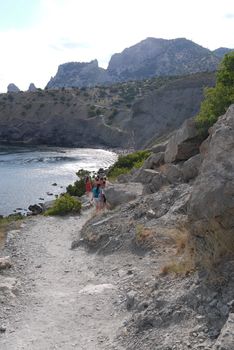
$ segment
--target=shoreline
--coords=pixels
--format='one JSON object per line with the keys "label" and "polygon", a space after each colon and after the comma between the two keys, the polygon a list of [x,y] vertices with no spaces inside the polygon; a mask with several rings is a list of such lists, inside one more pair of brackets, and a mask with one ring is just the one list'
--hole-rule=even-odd
{"label": "shoreline", "polygon": [[[21,215],[24,217],[31,216],[29,215],[33,212],[28,209],[30,205],[39,205],[43,207],[45,203],[51,202],[51,200],[55,201],[57,197],[62,193],[64,193],[64,191],[69,184],[73,184],[75,180],[76,182],[75,174],[78,169],[70,173],[74,175],[74,180],[70,180],[66,185],[62,184],[58,184],[58,186],[54,194],[54,189],[53,184],[48,182],[48,189],[45,193],[41,193],[37,196],[36,196],[35,200],[30,201],[27,205],[18,203],[12,210],[5,212],[3,207],[4,212],[0,212],[0,217],[6,218],[10,216],[14,216]],[[12,154],[16,153],[17,155],[17,150],[21,151],[38,152],[42,151],[49,152],[63,152],[64,147],[53,147],[46,145],[36,145],[38,146],[32,145],[4,145],[0,144],[0,151],[13,150]],[[114,153],[118,157],[119,155],[126,154],[127,150],[122,149],[98,148],[88,148],[89,149],[94,151],[96,150],[100,150]],[[78,149],[74,147],[69,147],[71,148],[65,148],[69,151]],[[58,187],[63,187],[63,190],[59,191]],[[86,150],[87,148],[79,148],[81,151],[82,149]],[[96,171],[101,167],[97,167]],[[52,179],[48,181],[53,181]]]}

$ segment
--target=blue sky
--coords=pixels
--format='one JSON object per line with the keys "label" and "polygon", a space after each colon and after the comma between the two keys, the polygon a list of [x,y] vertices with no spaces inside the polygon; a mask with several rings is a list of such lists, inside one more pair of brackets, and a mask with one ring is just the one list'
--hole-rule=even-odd
{"label": "blue sky", "polygon": [[30,28],[36,21],[40,20],[40,12],[41,8],[40,4],[40,0],[0,0],[0,31],[12,29],[16,29]]}
{"label": "blue sky", "polygon": [[234,48],[234,0],[119,0],[0,0],[0,43],[1,47],[0,62],[0,92],[5,92],[9,83],[15,83],[21,90],[26,90],[32,81],[38,87],[44,88],[51,76],[55,75],[59,64],[71,61],[88,61],[97,58],[100,66],[106,67],[112,54],[118,52],[148,37],[171,39],[179,37],[184,37],[212,50],[219,47],[227,47]]}

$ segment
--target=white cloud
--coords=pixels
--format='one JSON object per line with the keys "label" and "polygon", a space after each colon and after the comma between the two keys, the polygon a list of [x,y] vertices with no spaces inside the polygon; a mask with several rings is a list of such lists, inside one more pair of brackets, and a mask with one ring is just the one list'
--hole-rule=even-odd
{"label": "white cloud", "polygon": [[70,61],[89,61],[97,57],[101,66],[106,66],[111,54],[118,52],[148,37],[160,37],[166,39],[180,37],[185,37],[205,47],[212,49],[222,46],[234,47],[233,24],[234,4],[233,0],[205,0],[190,1],[186,0],[117,0],[41,0],[41,20],[32,27],[21,31],[14,31],[0,32],[1,55],[0,60],[0,91],[6,91],[6,87],[11,81],[23,90],[27,89],[30,82],[34,82],[37,87],[44,87],[49,80],[51,75],[55,75],[58,65]]}

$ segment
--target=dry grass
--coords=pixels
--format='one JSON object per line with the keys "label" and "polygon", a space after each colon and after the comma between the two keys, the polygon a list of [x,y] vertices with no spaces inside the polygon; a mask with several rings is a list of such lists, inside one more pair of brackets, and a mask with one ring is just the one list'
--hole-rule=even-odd
{"label": "dry grass", "polygon": [[190,244],[189,239],[188,231],[185,227],[181,225],[181,227],[167,228],[163,233],[168,236],[171,240],[172,244],[174,247],[174,256],[170,256],[168,263],[163,266],[161,270],[161,274],[165,275],[171,273],[178,275],[187,275],[195,270],[194,251]]}
{"label": "dry grass", "polygon": [[155,233],[155,230],[150,228],[144,227],[143,225],[139,224],[137,225],[136,226],[136,243],[139,244],[149,243],[149,242],[153,237]]}
{"label": "dry grass", "polygon": [[197,265],[209,271],[214,270],[224,258],[226,258],[234,256],[234,235],[232,230],[227,231],[219,224],[217,220],[209,221],[209,226],[205,232],[204,228],[197,228],[196,232],[203,232],[202,236],[197,235],[193,235],[191,239],[191,244],[194,250],[194,258]]}

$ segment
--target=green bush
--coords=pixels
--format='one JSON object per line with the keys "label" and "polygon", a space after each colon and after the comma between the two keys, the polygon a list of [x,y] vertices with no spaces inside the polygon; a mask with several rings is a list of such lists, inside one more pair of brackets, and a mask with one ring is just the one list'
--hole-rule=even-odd
{"label": "green bush", "polygon": [[64,194],[64,195],[56,199],[52,208],[48,209],[45,213],[46,216],[53,215],[65,215],[69,213],[80,213],[81,209],[81,202],[74,198],[68,194]]}
{"label": "green bush", "polygon": [[234,52],[225,55],[220,65],[218,71],[216,75],[216,86],[213,88],[209,88],[205,89],[205,99],[201,105],[200,111],[196,118],[196,123],[198,128],[202,133],[206,133],[209,127],[213,125],[217,120],[219,116],[225,113],[227,109],[234,101]]}
{"label": "green bush", "polygon": [[67,193],[73,196],[77,196],[80,197],[85,194],[85,180],[86,176],[90,176],[90,172],[88,170],[80,169],[76,174],[79,178],[79,180],[75,181],[73,185],[68,185],[66,189]]}
{"label": "green bush", "polygon": [[80,197],[85,194],[85,183],[84,179],[80,179],[80,180],[75,181],[73,185],[68,185],[66,189],[68,194],[73,195],[71,196],[76,196]]}
{"label": "green bush", "polygon": [[150,151],[144,150],[142,151],[138,151],[124,156],[120,156],[118,160],[114,163],[114,165],[110,167],[108,173],[108,177],[113,178],[115,178],[120,175],[128,173],[132,169],[141,167],[144,161],[149,157],[150,153]]}

